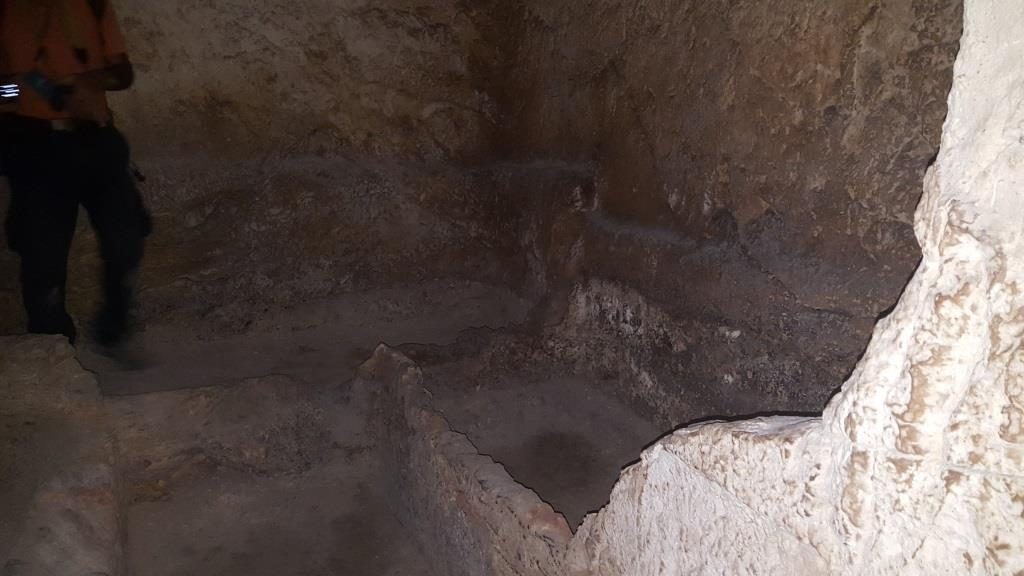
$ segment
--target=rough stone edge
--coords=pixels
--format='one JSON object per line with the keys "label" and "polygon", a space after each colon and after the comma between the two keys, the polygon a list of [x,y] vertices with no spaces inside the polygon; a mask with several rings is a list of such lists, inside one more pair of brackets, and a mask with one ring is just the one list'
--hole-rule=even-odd
{"label": "rough stone edge", "polygon": [[382,344],[360,368],[357,382],[370,395],[373,407],[371,427],[384,452],[391,484],[388,488],[402,520],[423,536],[423,544],[436,567],[446,574],[473,576],[493,575],[552,576],[562,573],[563,558],[572,534],[566,520],[532,491],[517,483],[502,466],[489,457],[480,454],[465,435],[453,431],[441,414],[432,408],[429,393],[421,386],[422,372],[410,359]]}
{"label": "rough stone edge", "polygon": [[[33,336],[0,337],[0,410],[21,416],[57,419],[68,427],[68,433],[80,441],[62,464],[59,473],[50,478],[40,479],[23,522],[24,527],[0,559],[0,567],[13,569],[18,575],[83,574],[118,576],[124,573],[124,532],[121,512],[124,508],[122,481],[118,473],[116,439],[108,425],[109,420],[95,377],[81,367],[75,356],[75,351],[62,336]],[[29,377],[14,381],[9,374],[10,358],[25,355],[40,362],[41,368]],[[68,382],[55,391],[53,381]],[[13,400],[17,395],[23,399],[21,407]],[[53,358],[52,362],[44,366],[45,358]]]}

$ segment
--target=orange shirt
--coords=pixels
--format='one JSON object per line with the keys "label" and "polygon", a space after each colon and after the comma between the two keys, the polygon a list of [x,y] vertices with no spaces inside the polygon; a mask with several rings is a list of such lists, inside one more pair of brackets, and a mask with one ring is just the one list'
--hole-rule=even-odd
{"label": "orange shirt", "polygon": [[[0,48],[0,66],[4,73],[18,76],[36,70],[54,82],[77,74],[110,66],[114,57],[124,55],[126,51],[123,35],[109,0],[101,0],[98,4],[104,8],[98,20],[91,0],[0,0],[0,30],[2,37]],[[20,87],[19,114],[44,119],[69,118],[69,113],[54,110],[44,98],[24,84]]]}

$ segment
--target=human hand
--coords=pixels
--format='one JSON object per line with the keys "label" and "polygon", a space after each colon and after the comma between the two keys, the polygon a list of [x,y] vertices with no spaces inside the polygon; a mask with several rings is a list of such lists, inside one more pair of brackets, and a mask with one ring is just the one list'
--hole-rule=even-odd
{"label": "human hand", "polygon": [[71,78],[60,84],[68,89],[65,99],[65,108],[74,119],[103,123],[110,122],[110,113],[105,95],[105,91],[87,75],[80,75]]}

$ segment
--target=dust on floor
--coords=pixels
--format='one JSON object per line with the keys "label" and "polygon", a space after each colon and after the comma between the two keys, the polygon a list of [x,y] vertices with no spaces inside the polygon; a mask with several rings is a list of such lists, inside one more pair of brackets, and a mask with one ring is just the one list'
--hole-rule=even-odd
{"label": "dust on floor", "polygon": [[200,326],[151,324],[139,336],[137,355],[145,359],[145,369],[127,370],[82,346],[78,358],[85,368],[97,373],[104,395],[120,395],[231,384],[241,379],[276,374],[285,374],[313,384],[340,383],[352,378],[354,368],[367,358],[377,344],[414,342],[440,344],[452,341],[464,328],[485,326],[495,328],[521,321],[525,313],[524,303],[509,290],[476,283],[438,281],[428,284],[345,295],[291,309],[275,311],[253,319],[245,332],[238,334],[208,334]]}
{"label": "dust on floor", "polygon": [[439,283],[400,290],[348,296],[256,319],[246,333],[209,336],[178,326],[149,326],[141,338],[153,365],[131,372],[85,354],[83,364],[97,373],[116,436],[128,505],[124,512],[126,571],[133,576],[192,574],[229,576],[292,575],[302,576],[431,574],[419,537],[400,524],[384,494],[386,474],[365,420],[370,416],[367,400],[352,391],[349,379],[379,341],[395,345],[410,343],[437,351],[447,361],[427,363],[425,383],[451,424],[567,517],[572,526],[605,503],[621,468],[657,437],[659,430],[612,395],[614,383],[572,373],[567,367],[533,358],[528,362],[489,346],[485,334],[505,334],[514,351],[529,348],[529,335],[468,328],[511,326],[524,320],[524,305],[507,291],[474,284]]}
{"label": "dust on floor", "polygon": [[117,424],[130,502],[125,516],[127,574],[142,576],[167,576],[185,574],[266,576],[275,575],[381,575],[432,574],[415,534],[407,534],[381,495],[380,469],[372,440],[364,434],[365,405],[348,397],[347,387],[314,388],[281,376],[245,381],[234,386],[120,397],[108,401]]}
{"label": "dust on floor", "polygon": [[423,361],[424,384],[432,394],[435,407],[443,413],[453,429],[467,435],[479,451],[503,465],[515,480],[534,491],[557,511],[563,514],[574,530],[588,513],[596,511],[606,503],[622,468],[634,462],[643,448],[657,439],[663,431],[648,418],[635,411],[613,393],[619,382],[580,373],[535,351],[523,351],[531,346],[520,338],[497,337],[494,343],[483,346],[484,352],[440,362]]}
{"label": "dust on floor", "polygon": [[416,342],[445,344],[469,326],[499,327],[522,320],[522,304],[508,292],[476,284],[442,283],[343,297],[256,320],[247,333],[200,339],[181,326],[149,326],[141,339],[152,365],[141,371],[122,370],[101,358],[86,356],[84,364],[97,373],[114,426],[129,505],[124,513],[126,569],[131,576],[202,575],[386,576],[431,574],[417,536],[402,527],[383,496],[380,466],[373,440],[366,433],[367,404],[351,395],[349,383],[354,370],[379,342]]}

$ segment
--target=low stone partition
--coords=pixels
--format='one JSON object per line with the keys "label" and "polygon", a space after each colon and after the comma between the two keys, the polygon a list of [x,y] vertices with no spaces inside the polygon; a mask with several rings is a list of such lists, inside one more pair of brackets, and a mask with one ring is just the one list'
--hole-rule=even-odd
{"label": "low stone partition", "polygon": [[514,481],[502,466],[478,452],[465,435],[453,431],[440,413],[432,409],[428,392],[420,385],[422,374],[414,362],[382,344],[360,369],[360,377],[356,384],[372,400],[371,424],[383,450],[392,499],[403,521],[421,535],[426,550],[440,573],[456,576],[555,576],[563,573],[562,562],[572,534],[566,520],[533,492]]}

